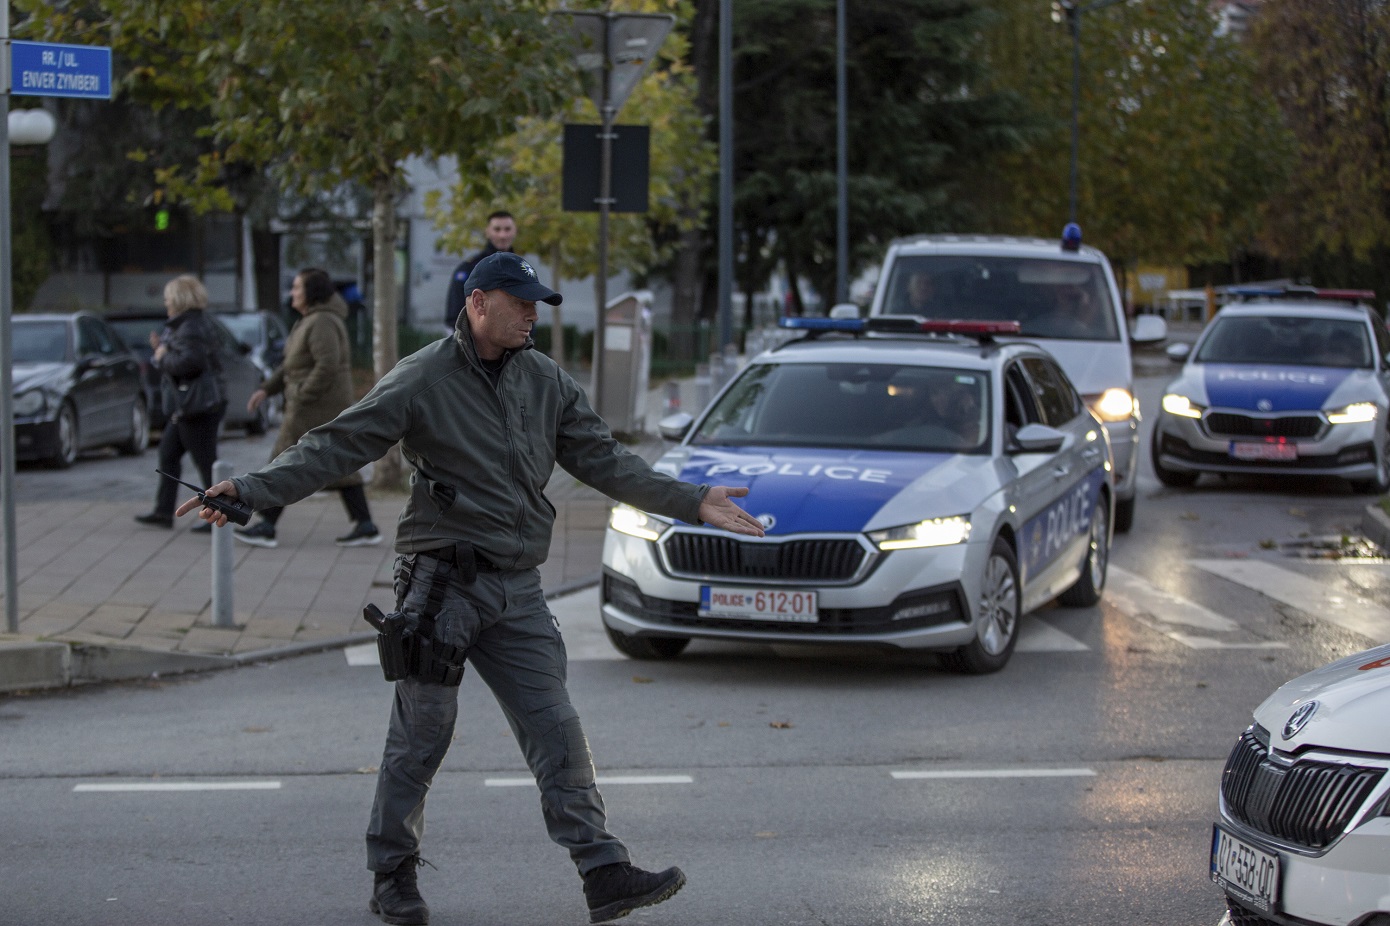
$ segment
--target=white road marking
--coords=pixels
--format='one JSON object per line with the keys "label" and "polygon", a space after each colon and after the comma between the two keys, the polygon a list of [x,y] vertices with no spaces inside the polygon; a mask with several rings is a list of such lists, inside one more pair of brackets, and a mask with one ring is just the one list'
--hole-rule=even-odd
{"label": "white road marking", "polygon": [[1020,768],[1016,769],[979,769],[928,771],[890,771],[891,778],[899,780],[916,779],[995,779],[1018,778],[1071,777],[1092,777],[1096,775],[1095,771],[1089,768],[1061,768],[1053,769],[1031,768]]}
{"label": "white road marking", "polygon": [[1015,646],[1015,652],[1032,653],[1067,652],[1078,652],[1089,651],[1090,647],[1080,641],[1042,621],[1034,618],[1027,618],[1020,624],[1018,641]]}
{"label": "white road marking", "polygon": [[1139,576],[1116,567],[1112,564],[1109,568],[1103,600],[1137,623],[1192,649],[1202,650],[1225,649],[1287,649],[1287,643],[1275,641],[1233,642],[1171,629],[1174,624],[1214,633],[1230,633],[1242,629],[1236,622],[1197,603],[1173,594],[1156,586]]}
{"label": "white road marking", "polygon": [[1366,598],[1351,592],[1341,593],[1335,587],[1261,560],[1206,559],[1192,561],[1195,566],[1227,580],[1254,590],[1316,617],[1380,642],[1390,641],[1390,611]]}
{"label": "white road marking", "polygon": [[344,651],[348,665],[355,667],[380,665],[378,648],[374,642],[346,647]]}
{"label": "white road marking", "polygon": [[[619,775],[615,776],[596,776],[596,783],[600,785],[615,784],[693,784],[693,777],[685,775],[676,775],[626,776]],[[495,787],[535,786],[535,778],[489,778],[484,781],[484,786]]]}
{"label": "white road marking", "polygon": [[183,792],[237,790],[277,790],[281,788],[281,781],[247,781],[245,782],[150,782],[128,783],[102,783],[80,784],[74,786],[73,792]]}

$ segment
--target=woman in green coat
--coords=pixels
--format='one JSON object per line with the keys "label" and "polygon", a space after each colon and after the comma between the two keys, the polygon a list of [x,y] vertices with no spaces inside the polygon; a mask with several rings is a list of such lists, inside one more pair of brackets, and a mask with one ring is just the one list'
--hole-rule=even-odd
{"label": "woman in green coat", "polygon": [[[291,306],[303,316],[288,336],[283,362],[247,403],[252,412],[271,395],[284,393],[284,414],[271,459],[297,442],[304,433],[333,419],[354,401],[349,338],[345,322],[348,307],[336,291],[327,272],[311,267],[296,275],[291,289]],[[340,546],[376,545],[381,541],[381,534],[372,521],[360,474],[355,473],[327,487],[339,491],[354,529],[335,541]],[[276,524],[284,508],[271,508],[260,512],[261,520],[252,525],[236,529],[235,536],[242,542],[264,547],[276,547]]]}

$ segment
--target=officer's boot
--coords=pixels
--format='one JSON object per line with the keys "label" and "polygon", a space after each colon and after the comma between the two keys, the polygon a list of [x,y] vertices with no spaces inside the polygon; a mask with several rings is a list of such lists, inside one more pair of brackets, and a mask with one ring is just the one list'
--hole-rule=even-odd
{"label": "officer's boot", "polygon": [[672,897],[686,883],[686,875],[678,868],[672,867],[658,873],[648,872],[626,863],[615,863],[596,868],[583,875],[585,896],[590,912],[590,922],[596,924],[623,917],[635,909],[659,903]]}
{"label": "officer's boot", "polygon": [[372,896],[369,902],[369,910],[380,917],[385,923],[401,926],[426,926],[429,921],[429,910],[417,887],[417,867],[428,863],[414,855],[403,860],[393,872],[376,873]]}

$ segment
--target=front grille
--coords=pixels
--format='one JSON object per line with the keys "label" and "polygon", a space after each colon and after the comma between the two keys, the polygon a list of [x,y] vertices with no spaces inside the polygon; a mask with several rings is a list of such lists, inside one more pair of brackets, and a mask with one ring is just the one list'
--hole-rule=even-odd
{"label": "front grille", "polygon": [[794,540],[778,543],[752,543],[725,536],[677,532],[662,542],[671,570],[676,574],[748,580],[843,582],[855,576],[868,552],[854,539],[816,539]]}
{"label": "front grille", "polygon": [[1323,427],[1323,420],[1316,415],[1254,416],[1225,412],[1212,412],[1207,415],[1204,422],[1209,433],[1219,437],[1267,437],[1310,438],[1316,436]]}
{"label": "front grille", "polygon": [[1339,837],[1384,775],[1382,769],[1313,761],[1297,761],[1289,766],[1271,759],[1256,727],[1244,732],[1231,752],[1223,772],[1222,794],[1233,817],[1267,835],[1313,850],[1325,848]]}

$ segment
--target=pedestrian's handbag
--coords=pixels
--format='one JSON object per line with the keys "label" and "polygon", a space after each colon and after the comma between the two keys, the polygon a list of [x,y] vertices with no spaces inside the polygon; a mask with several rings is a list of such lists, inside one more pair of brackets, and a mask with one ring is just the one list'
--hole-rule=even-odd
{"label": "pedestrian's handbag", "polygon": [[207,414],[218,410],[225,402],[221,385],[215,372],[208,368],[190,382],[178,385],[177,410],[180,416],[186,417]]}

